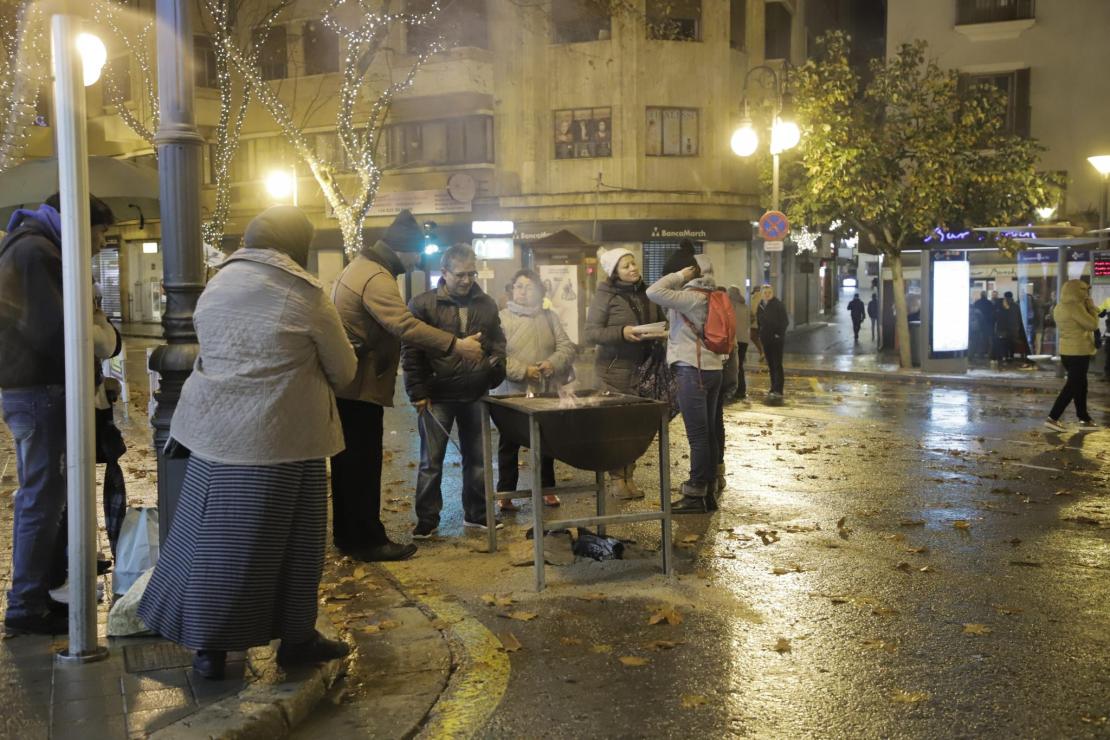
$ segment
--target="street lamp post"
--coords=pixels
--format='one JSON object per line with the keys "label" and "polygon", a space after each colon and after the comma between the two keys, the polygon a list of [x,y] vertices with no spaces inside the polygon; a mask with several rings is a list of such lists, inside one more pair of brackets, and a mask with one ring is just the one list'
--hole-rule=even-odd
{"label": "street lamp post", "polygon": [[160,374],[160,389],[156,395],[157,407],[152,423],[157,460],[160,539],[164,541],[175,511],[184,477],[185,460],[165,458],[164,449],[170,433],[170,423],[184,383],[191,371],[199,351],[193,320],[197,300],[204,287],[205,271],[201,233],[200,200],[201,162],[204,140],[196,127],[194,107],[193,42],[191,10],[194,4],[186,0],[157,0],[157,50],[160,123],[155,142],[158,148],[161,224],[164,265],[164,288],[168,306],[162,320],[166,344],[157,348],[150,358],[150,369]]}
{"label": "street lamp post", "polygon": [[284,199],[291,196],[291,200],[294,207],[298,207],[298,182],[295,166],[287,169],[280,169],[272,171],[267,175],[265,183],[268,193],[276,199]]}
{"label": "street lamp post", "polygon": [[1105,230],[1107,225],[1108,193],[1110,189],[1110,155],[1088,156],[1088,161],[1098,172],[1102,179],[1101,202],[1099,221],[1099,250],[1106,250],[1106,237]]}
{"label": "street lamp post", "polygon": [[[772,179],[771,210],[780,210],[780,154],[797,145],[800,139],[800,132],[796,123],[791,120],[791,109],[790,98],[786,90],[786,68],[780,71],[766,65],[759,65],[749,70],[745,77],[743,87],[743,114],[740,125],[732,135],[730,144],[735,155],[747,157],[755,153],[759,144],[759,137],[753,125],[748,102],[748,87],[753,75],[760,76],[764,86],[773,92],[773,113],[771,126],[770,147],[772,158]],[[782,272],[782,252],[773,252],[771,262],[771,281],[779,295],[783,295]]]}

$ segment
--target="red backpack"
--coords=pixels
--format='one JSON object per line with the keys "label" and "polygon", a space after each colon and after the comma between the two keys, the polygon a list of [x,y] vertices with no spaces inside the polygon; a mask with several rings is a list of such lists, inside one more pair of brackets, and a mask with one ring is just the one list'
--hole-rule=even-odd
{"label": "red backpack", "polygon": [[736,345],[736,332],[735,317],[729,297],[726,291],[698,288],[686,288],[705,294],[707,298],[707,315],[705,323],[701,331],[687,318],[683,315],[684,321],[708,350],[716,354],[729,354]]}

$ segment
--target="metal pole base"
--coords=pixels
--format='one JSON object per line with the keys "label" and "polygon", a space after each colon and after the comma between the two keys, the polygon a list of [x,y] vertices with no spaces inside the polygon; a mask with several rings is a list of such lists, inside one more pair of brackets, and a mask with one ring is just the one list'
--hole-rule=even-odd
{"label": "metal pole base", "polygon": [[71,655],[67,650],[62,650],[57,653],[55,657],[56,662],[60,664],[69,665],[83,664],[96,662],[107,659],[109,655],[109,651],[107,647],[101,646],[96,646],[92,651],[75,655]]}

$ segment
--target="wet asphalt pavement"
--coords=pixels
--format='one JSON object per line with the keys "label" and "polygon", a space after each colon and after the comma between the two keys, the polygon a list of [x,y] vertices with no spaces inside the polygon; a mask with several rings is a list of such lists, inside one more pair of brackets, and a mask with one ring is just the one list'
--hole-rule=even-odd
{"label": "wet asphalt pavement", "polygon": [[[635,541],[627,560],[547,568],[549,589],[533,593],[530,567],[513,567],[509,553],[532,520],[528,508],[507,522],[501,553],[480,553],[484,537],[460,528],[456,452],[449,452],[442,537],[423,546],[415,560],[389,567],[400,580],[460,602],[509,645],[516,641],[507,691],[481,734],[488,737],[587,736],[612,737],[1110,737],[1110,498],[1105,491],[1110,429],[1053,434],[1040,426],[1052,398],[1044,393],[788,379],[786,407],[739,404],[727,408],[729,487],[719,513],[675,518],[676,579],[659,575],[659,526],[639,523],[609,532]],[[386,416],[392,461],[386,474],[387,524],[399,539],[408,539],[416,443],[411,411],[399,408]],[[686,473],[684,433],[679,419],[672,428],[675,487]],[[649,454],[636,476],[646,490],[657,470]],[[593,475],[558,467],[560,483],[589,481]],[[1110,423],[1110,407],[1096,399],[1092,410],[1098,422]],[[590,508],[589,500],[565,501],[560,516]],[[766,389],[765,375],[752,376],[753,394]],[[677,624],[648,624],[661,610]]]}

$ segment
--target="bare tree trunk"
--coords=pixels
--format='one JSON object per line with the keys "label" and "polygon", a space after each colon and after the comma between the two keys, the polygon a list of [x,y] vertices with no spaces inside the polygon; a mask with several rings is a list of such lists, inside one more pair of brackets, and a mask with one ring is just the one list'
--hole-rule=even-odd
{"label": "bare tree trunk", "polygon": [[896,323],[895,330],[899,353],[900,365],[904,368],[912,368],[911,344],[902,260],[901,251],[887,253],[892,273]]}

